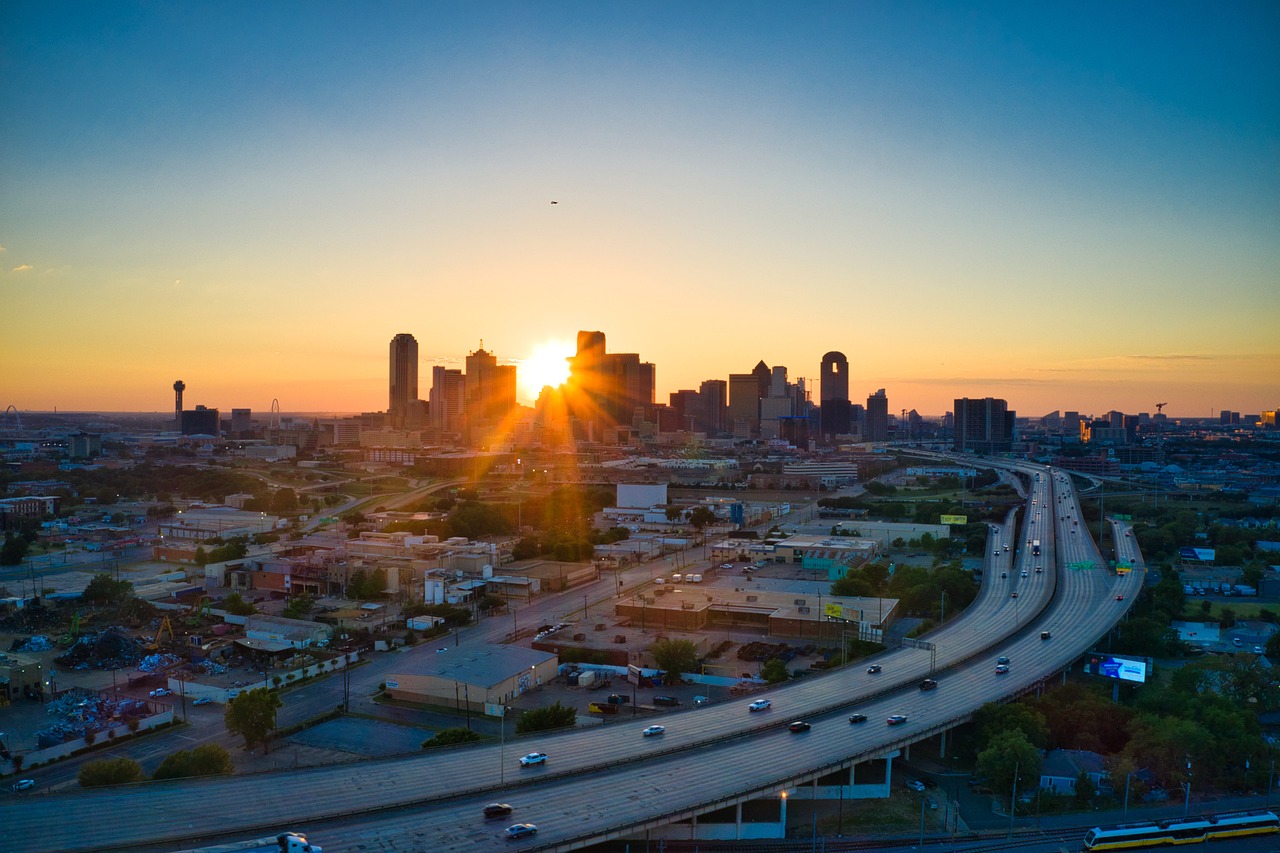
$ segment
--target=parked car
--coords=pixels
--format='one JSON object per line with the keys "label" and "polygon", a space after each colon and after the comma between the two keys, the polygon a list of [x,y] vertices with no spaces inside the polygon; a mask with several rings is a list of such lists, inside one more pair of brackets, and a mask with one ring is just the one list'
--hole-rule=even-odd
{"label": "parked car", "polygon": [[213,700],[210,697],[204,696],[197,698],[193,700],[193,706],[201,706],[211,704]]}
{"label": "parked car", "polygon": [[530,837],[536,834],[538,830],[536,825],[528,823],[510,825],[505,831],[507,839],[517,839]]}
{"label": "parked car", "polygon": [[912,791],[921,792],[925,791],[925,787],[923,783],[918,780],[912,779],[905,780],[905,786],[912,790]]}
{"label": "parked car", "polygon": [[935,789],[938,787],[938,783],[933,779],[925,777],[925,778],[920,779],[927,789]]}
{"label": "parked car", "polygon": [[748,705],[749,711],[753,712],[765,710],[771,708],[771,700],[765,699],[758,699]]}
{"label": "parked car", "polygon": [[857,713],[850,715],[849,720],[850,724],[858,724],[865,723],[867,720],[866,714]]}
{"label": "parked car", "polygon": [[665,726],[659,725],[651,725],[643,730],[641,734],[645,737],[648,737],[660,735],[665,732]]}
{"label": "parked car", "polygon": [[811,729],[811,725],[807,722],[801,721],[794,721],[789,726],[789,730],[794,733],[800,733],[807,732]]}
{"label": "parked car", "polygon": [[153,698],[157,698],[172,695],[173,691],[165,687],[162,687],[151,690],[148,695]]}
{"label": "parked car", "polygon": [[522,766],[530,766],[545,763],[547,759],[547,754],[538,752],[532,752],[520,758],[519,761]]}
{"label": "parked car", "polygon": [[679,706],[681,703],[679,699],[669,696],[655,696],[652,701],[653,705],[657,706],[672,707]]}
{"label": "parked car", "polygon": [[492,803],[484,806],[483,813],[486,818],[493,817],[499,817],[508,815],[512,813],[513,809],[511,805],[504,803]]}

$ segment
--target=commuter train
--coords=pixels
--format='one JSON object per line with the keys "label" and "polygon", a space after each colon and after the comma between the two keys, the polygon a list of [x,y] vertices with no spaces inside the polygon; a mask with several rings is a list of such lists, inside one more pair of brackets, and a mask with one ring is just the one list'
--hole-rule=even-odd
{"label": "commuter train", "polygon": [[1190,844],[1201,843],[1214,839],[1280,832],[1280,818],[1270,811],[1232,813],[1192,819],[1175,819],[1095,828],[1088,831],[1084,839],[1084,849],[1088,851],[1159,846],[1167,844]]}

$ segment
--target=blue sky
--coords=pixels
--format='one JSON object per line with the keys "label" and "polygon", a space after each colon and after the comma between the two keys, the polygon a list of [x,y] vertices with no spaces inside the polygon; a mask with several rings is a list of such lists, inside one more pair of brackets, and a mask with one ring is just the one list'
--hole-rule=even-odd
{"label": "blue sky", "polygon": [[10,121],[0,153],[0,282],[7,305],[28,319],[3,344],[18,371],[0,382],[0,403],[24,408],[162,409],[178,375],[209,405],[266,407],[275,396],[289,409],[385,408],[386,342],[398,331],[416,334],[426,368],[484,345],[504,359],[521,360],[546,341],[571,341],[577,329],[604,329],[612,350],[637,351],[658,365],[659,394],[750,369],[759,358],[811,378],[828,349],[849,354],[854,398],[886,386],[893,407],[940,414],[954,395],[998,395],[1027,415],[1058,409],[1146,411],[1165,399],[1176,414],[1269,408],[1280,402],[1280,133],[1280,6],[1265,3],[1027,4],[866,3],[818,4],[8,3],[0,14],[0,103]]}

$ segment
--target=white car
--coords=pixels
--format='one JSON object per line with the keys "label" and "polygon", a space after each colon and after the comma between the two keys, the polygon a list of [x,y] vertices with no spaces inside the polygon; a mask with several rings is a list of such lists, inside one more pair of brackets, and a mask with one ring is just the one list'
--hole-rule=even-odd
{"label": "white car", "polygon": [[519,763],[523,766],[530,766],[545,763],[547,757],[546,753],[532,752],[520,758]]}
{"label": "white car", "polygon": [[771,708],[771,700],[765,699],[762,699],[751,702],[748,707],[750,711],[754,712],[765,710]]}
{"label": "white car", "polygon": [[165,687],[161,687],[150,691],[149,696],[153,698],[157,698],[172,695],[173,691]]}
{"label": "white car", "polygon": [[648,737],[660,735],[665,732],[665,726],[659,725],[651,725],[643,730],[641,734],[645,737]]}
{"label": "white car", "polygon": [[11,786],[11,791],[18,792],[33,789],[37,783],[32,779],[22,779]]}
{"label": "white car", "polygon": [[193,700],[193,706],[200,706],[204,705],[211,704],[213,700],[207,696],[203,696]]}

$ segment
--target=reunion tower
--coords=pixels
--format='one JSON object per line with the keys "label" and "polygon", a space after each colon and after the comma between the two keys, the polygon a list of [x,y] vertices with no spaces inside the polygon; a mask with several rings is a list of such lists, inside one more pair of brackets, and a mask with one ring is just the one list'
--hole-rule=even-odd
{"label": "reunion tower", "polygon": [[175,427],[181,429],[181,420],[183,408],[183,393],[185,390],[185,384],[182,380],[178,380],[173,383],[173,389],[175,393]]}

